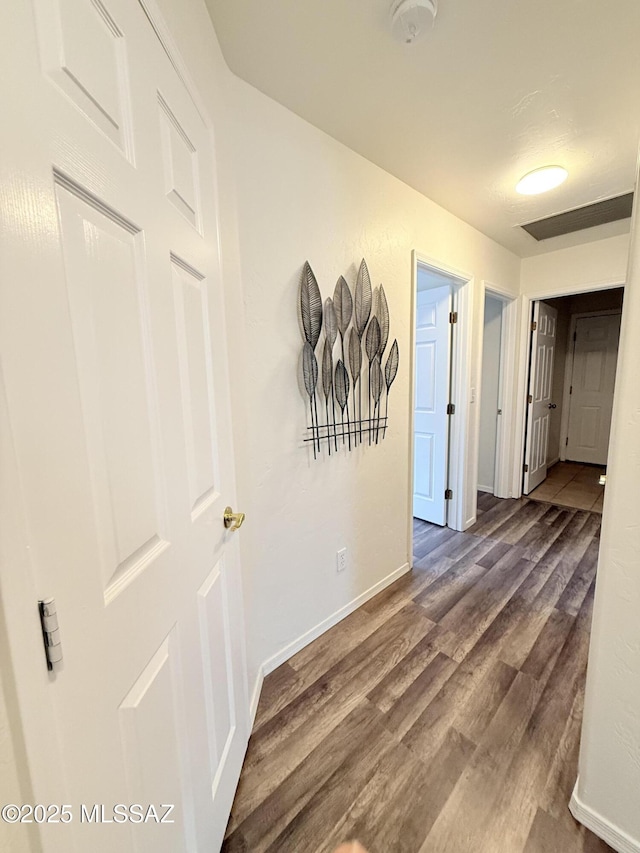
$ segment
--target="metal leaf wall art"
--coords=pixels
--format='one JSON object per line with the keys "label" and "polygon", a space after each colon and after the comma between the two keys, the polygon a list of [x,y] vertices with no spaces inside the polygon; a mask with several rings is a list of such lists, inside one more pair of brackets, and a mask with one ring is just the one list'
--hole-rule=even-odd
{"label": "metal leaf wall art", "polygon": [[[302,355],[302,371],[311,425],[307,428],[315,459],[326,449],[329,455],[341,446],[349,450],[365,442],[369,445],[376,444],[386,436],[390,390],[398,372],[399,352],[397,340],[393,341],[385,363],[384,356],[389,338],[390,320],[386,295],[382,284],[373,291],[367,264],[363,258],[358,271],[353,295],[344,276],[338,278],[332,298],[327,298],[323,304],[316,278],[308,261],[304,264],[299,296],[299,309],[304,341]],[[366,382],[367,418],[362,417],[362,382]],[[324,413],[324,424],[318,417],[317,395]],[[322,330],[324,334],[321,354],[315,357]],[[340,343],[337,358],[333,352],[339,335]]]}

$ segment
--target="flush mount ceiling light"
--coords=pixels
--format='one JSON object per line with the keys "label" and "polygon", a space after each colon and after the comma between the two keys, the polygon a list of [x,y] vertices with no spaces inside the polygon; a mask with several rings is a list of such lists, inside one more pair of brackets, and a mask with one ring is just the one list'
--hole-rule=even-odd
{"label": "flush mount ceiling light", "polygon": [[552,189],[560,185],[567,179],[568,175],[567,170],[559,166],[555,165],[542,167],[532,171],[523,176],[516,186],[516,191],[521,194],[528,195],[533,195],[543,193]]}
{"label": "flush mount ceiling light", "polygon": [[394,0],[391,9],[391,19],[392,33],[397,40],[406,43],[412,43],[429,28],[433,25],[437,12],[437,0]]}

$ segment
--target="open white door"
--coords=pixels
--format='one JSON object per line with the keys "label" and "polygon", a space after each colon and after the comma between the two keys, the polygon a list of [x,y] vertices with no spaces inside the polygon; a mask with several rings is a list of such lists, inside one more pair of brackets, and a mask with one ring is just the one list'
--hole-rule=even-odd
{"label": "open white door", "polygon": [[413,513],[414,517],[440,525],[446,524],[446,499],[449,430],[447,408],[449,401],[450,377],[450,335],[451,287],[447,285],[418,292],[416,310],[415,397],[414,428],[414,480]]}
{"label": "open white door", "polygon": [[[210,130],[137,0],[37,0],[2,4],[3,151],[0,186],[4,222],[0,300],[0,340],[4,387],[2,461],[3,506],[10,502],[23,523],[3,528],[5,550],[21,556],[22,565],[3,563],[0,578],[34,802],[69,805],[73,820],[37,826],[43,853],[189,853],[219,849],[248,738],[248,707],[243,646],[243,620],[236,537],[222,526],[225,504],[233,502],[234,486],[222,285],[219,266],[215,163]],[[56,601],[63,660],[50,674],[45,664],[37,601],[51,597]],[[97,823],[93,804],[102,804],[107,821],[115,804],[152,805],[174,823]],[[82,822],[81,803],[87,805],[94,819]]]}
{"label": "open white door", "polygon": [[604,316],[580,317],[576,320],[567,443],[565,454],[569,460],[606,466],[611,422],[621,318],[621,314],[609,314]]}
{"label": "open white door", "polygon": [[527,415],[527,432],[525,452],[524,494],[528,494],[547,477],[547,458],[550,410],[554,404],[551,399],[553,379],[553,370],[556,340],[557,309],[537,300],[534,304],[534,314],[532,336],[531,361]]}

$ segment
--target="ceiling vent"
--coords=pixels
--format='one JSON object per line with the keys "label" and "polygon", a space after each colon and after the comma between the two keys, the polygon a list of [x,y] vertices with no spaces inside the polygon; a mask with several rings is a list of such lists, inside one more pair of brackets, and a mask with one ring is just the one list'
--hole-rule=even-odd
{"label": "ceiling vent", "polygon": [[633,202],[633,191],[625,194],[581,207],[559,214],[528,223],[520,226],[538,241],[540,241],[631,217]]}

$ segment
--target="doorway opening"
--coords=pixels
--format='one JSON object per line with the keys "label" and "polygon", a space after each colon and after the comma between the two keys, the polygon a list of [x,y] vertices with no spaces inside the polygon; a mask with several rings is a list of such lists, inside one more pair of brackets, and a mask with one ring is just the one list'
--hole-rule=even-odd
{"label": "doorway opening", "polygon": [[413,518],[458,530],[464,530],[468,514],[464,459],[467,428],[467,390],[469,386],[469,336],[471,329],[469,306],[471,276],[414,253],[411,365],[412,389],[410,418],[410,496],[411,516],[408,534],[410,554],[413,540]]}
{"label": "doorway opening", "polygon": [[579,509],[602,512],[610,427],[624,289],[620,287],[532,302],[526,428],[523,473],[523,493],[531,499]]}
{"label": "doorway opening", "polygon": [[478,430],[478,491],[491,494],[501,498],[508,498],[514,495],[512,465],[513,409],[515,370],[513,355],[517,330],[517,300],[512,296],[485,282],[483,300],[484,320],[482,328],[482,361],[480,375],[480,388]]}

